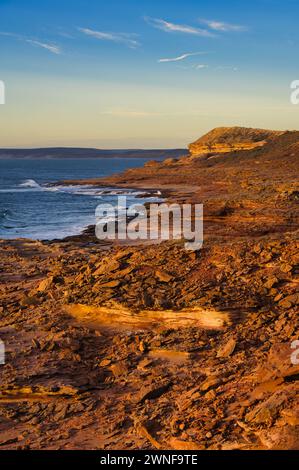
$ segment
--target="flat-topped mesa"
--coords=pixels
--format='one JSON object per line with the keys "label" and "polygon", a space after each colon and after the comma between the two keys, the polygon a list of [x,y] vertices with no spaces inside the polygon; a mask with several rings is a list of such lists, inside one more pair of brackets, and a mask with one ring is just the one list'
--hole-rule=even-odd
{"label": "flat-topped mesa", "polygon": [[250,150],[255,148],[264,146],[271,137],[277,136],[284,133],[280,131],[274,131],[241,127],[220,127],[214,129],[193,143],[189,145],[189,151],[192,156],[197,156],[209,153],[226,153],[234,151],[246,150]]}

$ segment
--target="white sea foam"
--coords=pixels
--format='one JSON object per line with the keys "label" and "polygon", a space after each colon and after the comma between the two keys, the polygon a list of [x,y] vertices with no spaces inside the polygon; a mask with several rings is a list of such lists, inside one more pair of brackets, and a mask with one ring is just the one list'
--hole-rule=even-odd
{"label": "white sea foam", "polygon": [[[84,196],[88,199],[95,200],[99,199],[112,205],[118,196],[126,196],[129,204],[138,203],[141,199],[150,200],[157,198],[157,193],[153,193],[152,197],[143,191],[124,188],[99,187],[92,185],[82,185],[52,184],[39,182],[33,179],[25,179],[14,186],[0,189],[0,193],[25,193],[32,194],[33,199],[28,199],[28,201],[32,201],[33,205],[29,205],[24,214],[14,213],[3,208],[0,212],[0,225],[1,237],[10,238],[22,237],[36,239],[61,239],[65,237],[79,234],[89,226],[95,224],[93,210],[89,213],[84,213],[84,201],[79,202],[80,212],[76,213],[77,204],[74,204],[74,216],[67,217],[64,219],[54,217],[45,222],[44,218],[39,214],[34,222],[30,224],[30,213],[35,210],[34,200],[39,197],[34,193],[50,192],[54,192],[58,195],[64,195],[74,196],[74,203],[77,196]],[[125,215],[128,208],[124,206],[119,208],[121,214]],[[61,207],[63,199],[59,198],[58,206]],[[67,206],[69,211],[71,201],[69,201]],[[107,222],[110,220],[108,216]]]}
{"label": "white sea foam", "polygon": [[76,195],[93,196],[93,197],[118,196],[120,195],[128,197],[135,197],[142,196],[144,192],[132,189],[128,189],[102,188],[97,187],[93,185],[68,185],[56,184],[58,185],[50,184],[52,185],[46,184],[42,185],[33,179],[28,179],[20,184],[18,188],[12,188],[1,190],[3,192],[18,192],[26,190],[47,191],[53,191],[72,194]]}
{"label": "white sea foam", "polygon": [[42,189],[40,185],[35,180],[31,179],[28,179],[26,180],[18,186],[21,186],[19,187],[30,188],[38,188]]}

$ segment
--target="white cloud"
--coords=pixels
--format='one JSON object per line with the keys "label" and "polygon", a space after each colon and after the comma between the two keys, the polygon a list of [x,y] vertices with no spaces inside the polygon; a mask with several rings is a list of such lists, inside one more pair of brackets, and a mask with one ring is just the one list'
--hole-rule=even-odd
{"label": "white cloud", "polygon": [[98,31],[87,28],[78,28],[78,30],[88,36],[90,36],[96,39],[101,40],[110,41],[118,43],[122,43],[128,46],[128,47],[135,48],[139,46],[141,44],[134,38],[136,38],[136,34],[121,33],[110,33]]}
{"label": "white cloud", "polygon": [[0,32],[0,35],[9,37],[13,38],[17,40],[23,41],[33,46],[41,47],[42,48],[48,50],[48,51],[57,55],[61,54],[62,52],[60,47],[54,44],[42,42],[38,40],[30,39],[21,35],[15,33],[5,32]]}
{"label": "white cloud", "polygon": [[189,57],[203,54],[207,54],[204,52],[198,52],[194,53],[187,53],[183,54],[180,56],[173,58],[163,58],[158,60],[159,63],[176,62],[181,61]]}
{"label": "white cloud", "polygon": [[5,36],[10,37],[17,39],[22,39],[22,36],[19,35],[14,33],[6,32],[2,32],[1,30],[0,34],[1,36]]}
{"label": "white cloud", "polygon": [[215,31],[224,32],[237,32],[246,31],[247,29],[245,26],[237,25],[232,24],[213,20],[200,19],[200,22],[206,25],[211,29]]}
{"label": "white cloud", "polygon": [[164,31],[169,33],[173,32],[177,32],[194,35],[205,37],[214,37],[214,34],[207,30],[187,25],[176,24],[160,19],[145,17],[145,21],[152,26],[156,28]]}
{"label": "white cloud", "polygon": [[195,66],[195,68],[196,70],[205,69],[209,67],[208,65],[204,64],[199,64]]}
{"label": "white cloud", "polygon": [[62,52],[59,46],[51,44],[41,42],[36,40],[26,39],[26,42],[34,46],[40,47],[45,49],[53,53],[58,55],[62,53]]}

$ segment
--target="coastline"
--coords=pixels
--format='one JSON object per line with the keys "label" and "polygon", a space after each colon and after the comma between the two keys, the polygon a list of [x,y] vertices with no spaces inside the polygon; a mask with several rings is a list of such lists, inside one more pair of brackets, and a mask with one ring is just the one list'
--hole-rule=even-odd
{"label": "coastline", "polygon": [[255,2],[145,1],[39,1],[0,0],[1,41],[0,94],[1,131],[0,136],[0,449],[21,460],[43,451],[68,451],[93,451],[98,465],[120,465],[134,470],[140,465],[210,465],[212,461],[269,460],[273,451],[299,451],[299,79],[295,61],[299,35],[299,1],[263,0]]}
{"label": "coastline", "polygon": [[[205,238],[202,250],[188,253],[180,241],[130,246],[94,243],[90,226],[85,235],[47,242],[16,240],[0,241],[1,295],[2,304],[0,336],[7,345],[7,365],[1,369],[0,408],[7,418],[0,430],[1,448],[64,449],[83,449],[264,450],[298,449],[298,365],[291,364],[292,344],[298,333],[298,209],[296,176],[298,152],[292,157],[284,137],[262,149],[217,156],[210,161],[202,158],[152,165],[96,181],[106,186],[158,190],[167,201],[205,203]],[[266,177],[271,168],[272,179]]]}

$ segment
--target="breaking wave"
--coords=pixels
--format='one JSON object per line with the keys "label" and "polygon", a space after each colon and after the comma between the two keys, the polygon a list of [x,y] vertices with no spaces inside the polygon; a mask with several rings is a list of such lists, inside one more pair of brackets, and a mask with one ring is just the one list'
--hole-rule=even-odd
{"label": "breaking wave", "polygon": [[25,188],[33,188],[42,189],[42,188],[39,183],[32,179],[27,179],[22,183],[18,186]]}

